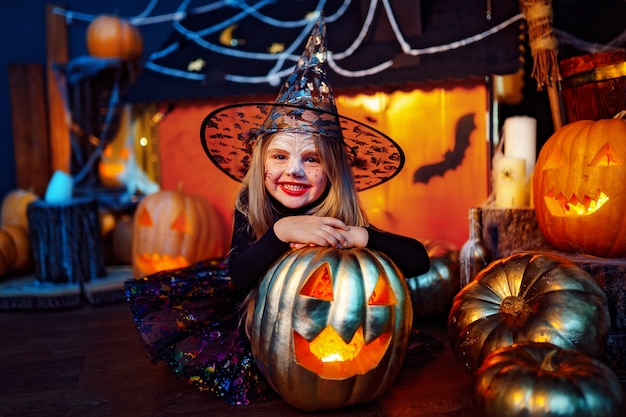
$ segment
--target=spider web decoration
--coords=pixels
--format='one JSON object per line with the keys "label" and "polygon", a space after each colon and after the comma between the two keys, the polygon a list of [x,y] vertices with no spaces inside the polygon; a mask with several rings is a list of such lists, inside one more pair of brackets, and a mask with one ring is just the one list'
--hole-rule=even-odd
{"label": "spider web decoration", "polygon": [[[192,1],[187,2],[185,18],[173,21],[173,32],[161,48],[150,55],[143,72],[126,96],[127,101],[151,101],[171,99],[186,99],[269,93],[275,93],[281,80],[290,73],[303,48],[316,17],[323,11],[326,19],[330,69],[329,77],[335,89],[375,86],[397,89],[412,83],[513,73],[521,67],[523,19],[517,0],[499,0],[489,19],[485,3],[460,0],[439,0],[435,2],[396,0],[257,0],[204,2],[201,6]],[[414,33],[420,18],[424,28],[423,34]]]}
{"label": "spider web decoration", "polygon": [[[334,90],[375,86],[390,89],[406,88],[407,83],[414,83],[513,73],[522,66],[524,19],[517,0],[498,0],[493,8],[487,5],[493,3],[461,0],[413,1],[401,0],[202,0],[183,0],[176,13],[170,16],[172,31],[163,46],[150,54],[138,79],[125,96],[126,101],[151,101],[275,93],[282,79],[290,73],[301,52],[317,16],[323,12],[326,20],[330,70],[329,77]],[[156,22],[160,17],[146,15],[157,0],[153,0],[143,14],[129,19],[137,26]]]}

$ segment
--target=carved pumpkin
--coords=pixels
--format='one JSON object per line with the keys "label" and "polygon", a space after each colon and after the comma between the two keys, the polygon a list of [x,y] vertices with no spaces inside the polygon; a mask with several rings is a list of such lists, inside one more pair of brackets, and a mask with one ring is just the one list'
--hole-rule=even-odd
{"label": "carved pumpkin", "polygon": [[116,16],[106,15],[101,15],[96,18],[88,25],[86,38],[87,50],[91,55],[100,58],[116,58],[132,60],[140,57],[143,51],[143,43],[141,32],[129,22]]}
{"label": "carved pumpkin", "polygon": [[202,260],[225,256],[225,227],[218,213],[204,198],[179,191],[169,191],[165,190],[148,195],[138,204],[133,220],[132,257],[133,273],[136,278],[153,274],[160,271],[185,267]]}
{"label": "carved pumpkin", "polygon": [[626,121],[618,118],[594,121],[584,120],[566,125],[555,132],[542,147],[534,170],[533,187],[533,198],[537,221],[547,241],[555,247],[564,251],[582,252],[601,257],[626,257],[626,190]]}
{"label": "carved pumpkin", "polygon": [[476,414],[482,417],[551,416],[570,417],[592,416],[597,417],[616,417],[623,416],[623,395],[619,378],[607,365],[576,350],[565,350],[549,343],[524,342],[503,348],[489,354],[476,374],[473,393]]}
{"label": "carved pumpkin", "polygon": [[610,320],[607,297],[595,280],[583,269],[565,258],[550,254],[517,253],[493,262],[480,272],[473,281],[461,289],[455,298],[448,319],[448,332],[452,348],[456,356],[470,372],[474,373],[488,354],[500,348],[524,341],[549,342],[566,349],[576,349],[591,356],[599,356],[602,352],[610,326]]}
{"label": "carved pumpkin", "polygon": [[253,314],[248,329],[253,355],[259,367],[271,385],[287,403],[304,410],[330,409],[368,401],[384,393],[395,379],[402,365],[412,324],[411,304],[405,282],[399,270],[385,255],[365,249],[338,249],[323,247],[313,247],[291,252],[276,262],[267,273],[260,284]]}
{"label": "carved pumpkin", "polygon": [[460,282],[459,250],[453,243],[441,240],[432,240],[424,239],[422,241],[428,253],[431,263],[429,271],[425,274],[415,277],[406,278],[407,284],[412,302],[414,319],[423,319],[435,317],[447,317],[452,301],[459,290]]}

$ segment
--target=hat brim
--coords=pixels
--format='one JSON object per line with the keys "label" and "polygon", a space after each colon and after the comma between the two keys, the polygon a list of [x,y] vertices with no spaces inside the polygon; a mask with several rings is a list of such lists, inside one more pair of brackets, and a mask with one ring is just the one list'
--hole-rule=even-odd
{"label": "hat brim", "polygon": [[218,108],[207,115],[201,125],[200,133],[202,146],[210,160],[222,171],[236,181],[242,181],[248,169],[254,144],[260,134],[272,133],[262,129],[269,112],[281,112],[285,114],[296,111],[314,112],[320,119],[332,118],[339,121],[343,138],[342,142],[346,145],[349,160],[354,176],[356,188],[361,191],[374,187],[390,180],[398,174],[404,166],[405,156],[399,145],[387,135],[372,127],[351,118],[323,110],[283,103],[238,103]]}

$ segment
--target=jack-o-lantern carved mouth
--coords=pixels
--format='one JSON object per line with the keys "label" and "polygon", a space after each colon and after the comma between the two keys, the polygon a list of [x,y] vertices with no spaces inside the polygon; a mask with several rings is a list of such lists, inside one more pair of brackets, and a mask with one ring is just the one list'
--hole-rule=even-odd
{"label": "jack-o-lantern carved mouth", "polygon": [[369,344],[365,344],[362,327],[358,328],[350,342],[346,343],[332,326],[328,325],[310,342],[294,330],[293,335],[296,360],[300,365],[325,379],[340,380],[349,378],[358,374],[363,375],[378,365],[386,352],[391,340],[391,331],[386,331]]}
{"label": "jack-o-lantern carved mouth", "polygon": [[189,263],[186,258],[181,255],[173,257],[167,254],[162,255],[157,253],[150,254],[140,254],[135,260],[139,269],[148,274],[155,273],[160,271],[176,269],[189,266]]}
{"label": "jack-o-lantern carved mouth", "polygon": [[593,197],[586,194],[580,199],[576,194],[572,194],[569,198],[562,193],[556,195],[553,190],[549,191],[544,198],[547,208],[553,216],[583,216],[592,214],[598,211],[609,199],[607,195],[599,189],[598,190]]}

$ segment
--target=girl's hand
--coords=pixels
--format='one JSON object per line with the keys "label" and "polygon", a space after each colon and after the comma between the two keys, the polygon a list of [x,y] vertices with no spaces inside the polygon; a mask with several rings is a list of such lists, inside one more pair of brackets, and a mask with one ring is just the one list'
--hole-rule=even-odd
{"label": "girl's hand", "polygon": [[332,246],[338,248],[365,247],[369,237],[366,229],[362,227],[348,226],[342,221],[336,218],[305,215],[303,216],[293,216],[282,218],[274,224],[274,231],[279,239],[285,242],[290,242],[292,248],[297,249],[307,246]]}

